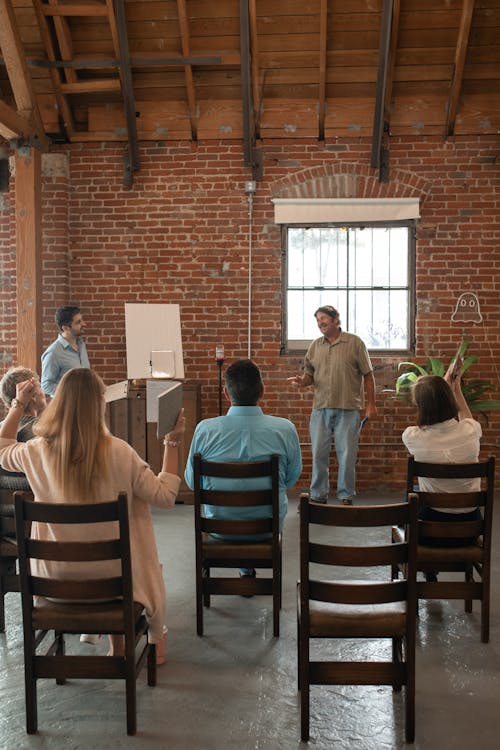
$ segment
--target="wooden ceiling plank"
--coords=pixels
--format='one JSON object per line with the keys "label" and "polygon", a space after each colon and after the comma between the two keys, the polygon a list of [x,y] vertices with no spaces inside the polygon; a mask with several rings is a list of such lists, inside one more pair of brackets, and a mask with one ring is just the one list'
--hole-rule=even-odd
{"label": "wooden ceiling plank", "polygon": [[61,84],[61,91],[65,94],[76,94],[102,92],[121,92],[121,81],[118,78],[114,79],[81,80],[71,83]]}
{"label": "wooden ceiling plank", "polygon": [[453,73],[447,107],[446,127],[445,132],[446,136],[452,136],[454,132],[458,108],[459,99],[462,86],[468,43],[474,10],[475,0],[463,0],[462,11],[455,54]]}
{"label": "wooden ceiling plank", "polygon": [[[61,91],[61,75],[59,70],[52,68],[50,74],[54,89],[55,96],[63,127],[70,139],[75,129],[73,117],[69,103]],[[56,55],[47,21],[43,13],[42,4],[40,0],[34,0],[34,7],[38,22],[40,34],[45,50],[49,62],[56,62]]]}
{"label": "wooden ceiling plank", "polygon": [[[188,64],[184,66],[184,70],[188,103],[192,140],[197,141],[197,114],[196,95],[193,77],[192,65]],[[182,52],[184,57],[190,57],[190,35],[185,0],[177,0],[178,15]]]}
{"label": "wooden ceiling plank", "polygon": [[328,0],[321,0],[320,9],[320,28],[319,59],[319,83],[318,100],[319,104],[318,111],[318,137],[320,141],[324,141],[325,137],[326,96],[326,78],[327,56],[327,34],[328,12]]}
{"label": "wooden ceiling plank", "polygon": [[68,4],[60,5],[50,4],[52,5],[43,4],[43,13],[47,16],[61,16],[68,17],[72,16],[77,17],[108,17],[108,10],[105,4],[94,4],[76,3],[74,4]]}
{"label": "wooden ceiling plank", "polygon": [[251,67],[251,81],[252,91],[253,113],[256,138],[260,138],[260,123],[263,94],[264,81],[262,85],[262,90],[259,90],[260,72],[259,47],[259,43],[257,25],[257,17],[256,0],[249,0],[249,19],[250,41]]}
{"label": "wooden ceiling plank", "polygon": [[376,92],[374,121],[372,138],[371,167],[378,169],[380,166],[382,141],[384,129],[384,104],[386,96],[387,73],[389,65],[389,51],[390,47],[392,18],[393,0],[383,0],[380,34],[379,59]]}
{"label": "wooden ceiling plank", "polygon": [[48,149],[48,140],[45,134],[42,120],[37,103],[32,83],[26,62],[24,51],[11,0],[0,0],[0,46],[7,71],[18,113],[33,123],[34,134],[39,140],[43,149]]}

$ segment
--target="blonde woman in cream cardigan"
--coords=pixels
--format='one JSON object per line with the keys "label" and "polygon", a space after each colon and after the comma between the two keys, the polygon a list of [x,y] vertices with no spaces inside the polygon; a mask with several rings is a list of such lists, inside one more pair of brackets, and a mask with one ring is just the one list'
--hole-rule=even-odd
{"label": "blonde woman in cream cardigan", "polygon": [[[33,379],[18,384],[16,395],[0,430],[0,463],[5,470],[22,472],[26,475],[36,501],[84,503],[106,501],[116,498],[120,491],[127,492],[128,499],[134,599],[145,607],[150,627],[150,640],[158,644],[159,662],[163,661],[161,654],[163,650],[166,598],[162,572],[158,556],[150,509],[150,504],[169,509],[174,505],[181,481],[177,475],[178,449],[185,430],[185,419],[182,411],[174,428],[164,439],[165,447],[162,470],[157,476],[130,445],[109,433],[104,421],[105,403],[103,382],[91,369],[77,368],[67,372],[60,381],[55,395],[34,428],[35,438],[25,443],[17,442],[16,437],[19,422],[36,386]],[[116,575],[111,563],[99,561],[91,564],[82,564],[78,574],[83,578]],[[63,563],[38,561],[40,574],[60,578],[73,577],[76,569],[72,567],[70,573]],[[53,532],[47,524],[40,524],[33,530],[36,538],[53,538]],[[69,527],[64,528],[64,540],[82,540],[82,530]],[[110,636],[110,655],[120,653],[124,646],[119,637]],[[97,536],[88,527],[89,539]],[[107,536],[104,529],[100,537]]]}

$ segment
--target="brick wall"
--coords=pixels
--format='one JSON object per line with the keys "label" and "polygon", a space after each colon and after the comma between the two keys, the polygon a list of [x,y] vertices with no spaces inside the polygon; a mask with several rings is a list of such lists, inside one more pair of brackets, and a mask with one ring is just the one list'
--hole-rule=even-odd
{"label": "brick wall", "polygon": [[[141,144],[141,168],[130,191],[122,187],[123,144],[75,145],[59,149],[56,158],[67,161],[67,170],[43,171],[44,239],[45,344],[54,339],[53,311],[60,303],[73,302],[82,306],[88,325],[87,342],[92,364],[109,383],[126,377],[124,302],[178,303],[181,307],[186,378],[202,383],[202,417],[217,414],[218,398],[215,346],[224,343],[227,362],[247,355],[249,212],[243,183],[252,177],[243,164],[241,144],[227,142]],[[473,375],[493,381],[499,399],[500,331],[497,311],[500,281],[500,163],[498,138],[488,136],[443,141],[439,138],[391,138],[391,182],[380,185],[369,166],[371,142],[365,139],[343,140],[325,146],[314,141],[273,141],[264,143],[264,180],[258,183],[254,201],[252,243],[253,248],[251,354],[262,368],[266,389],[264,407],[268,412],[293,419],[304,444],[304,474],[299,486],[307,486],[310,464],[307,423],[311,402],[310,393],[297,394],[288,387],[285,379],[299,370],[301,357],[280,355],[281,250],[280,229],[274,223],[271,197],[418,197],[422,203],[417,232],[417,359],[428,352],[440,357],[451,357],[463,333],[473,336],[472,352],[481,355]],[[412,408],[394,402],[383,390],[393,386],[399,357],[374,357],[380,418],[363,431],[359,459],[358,488],[403,487],[405,455],[400,439],[401,432],[412,419]],[[0,205],[0,245],[2,296],[0,365],[4,370],[14,356],[12,196],[6,195]],[[450,321],[459,293],[473,290],[478,296],[484,323],[462,325]],[[484,452],[494,452],[499,442],[499,416],[494,414],[485,430]]]}

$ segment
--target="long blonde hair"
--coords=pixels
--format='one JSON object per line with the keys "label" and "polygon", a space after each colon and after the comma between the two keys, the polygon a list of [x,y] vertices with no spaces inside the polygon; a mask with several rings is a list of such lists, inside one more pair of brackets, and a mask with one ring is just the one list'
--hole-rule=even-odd
{"label": "long blonde hair", "polygon": [[65,373],[58,385],[53,399],[45,410],[34,428],[35,434],[44,438],[48,443],[53,459],[53,475],[55,483],[67,502],[90,502],[97,500],[96,491],[99,484],[107,474],[107,454],[110,441],[110,436],[104,420],[104,405],[103,401],[104,385],[99,376],[92,370],[77,367]]}

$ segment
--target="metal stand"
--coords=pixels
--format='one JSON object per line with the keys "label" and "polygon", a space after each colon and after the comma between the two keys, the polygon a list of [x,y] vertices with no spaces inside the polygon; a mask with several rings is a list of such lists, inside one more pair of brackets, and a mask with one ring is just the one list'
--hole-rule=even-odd
{"label": "metal stand", "polygon": [[218,412],[220,417],[222,414],[222,390],[223,392],[222,383],[222,368],[224,361],[223,359],[217,359],[218,373]]}

